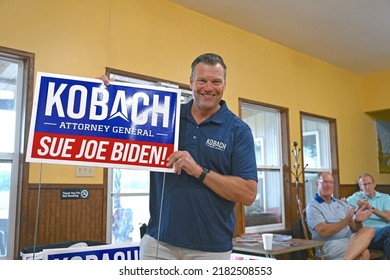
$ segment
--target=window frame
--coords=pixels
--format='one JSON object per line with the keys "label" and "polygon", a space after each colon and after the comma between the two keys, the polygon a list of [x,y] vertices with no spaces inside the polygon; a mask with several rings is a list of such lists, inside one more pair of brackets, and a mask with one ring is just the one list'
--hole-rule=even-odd
{"label": "window frame", "polygon": [[[301,143],[303,143],[303,133],[304,135],[303,126],[303,119],[309,119],[314,120],[316,119],[327,122],[329,131],[329,162],[330,166],[327,168],[309,168],[308,171],[303,172],[303,179],[305,183],[307,179],[305,175],[308,173],[316,174],[319,172],[331,172],[334,178],[335,183],[334,188],[334,196],[337,197],[339,196],[339,173],[338,152],[337,129],[337,123],[336,119],[320,115],[305,112],[301,111],[300,113],[301,135]],[[306,198],[306,187],[304,188],[303,197],[304,205],[307,205],[309,199]],[[302,163],[304,156],[302,152]]]}
{"label": "window frame", "polygon": [[[239,102],[239,116],[242,120],[243,111],[242,113],[243,103],[270,109],[274,111],[278,111],[280,115],[280,138],[281,166],[280,170],[282,179],[281,186],[284,200],[282,207],[283,227],[265,227],[259,228],[260,232],[272,230],[275,231],[282,231],[284,232],[290,230],[292,225],[291,205],[291,192],[288,181],[290,177],[290,152],[289,137],[290,139],[289,130],[289,110],[288,108],[266,103],[243,98],[238,98]],[[240,204],[236,204],[236,214],[239,218],[238,222],[236,225],[236,230],[235,237],[247,231],[245,224],[245,214],[244,205]],[[266,167],[265,170],[269,170]]]}
{"label": "window frame", "polygon": [[19,256],[20,249],[19,245],[24,237],[20,235],[23,226],[22,221],[23,214],[21,208],[23,201],[23,192],[28,186],[29,168],[30,164],[25,159],[25,152],[27,148],[28,141],[27,140],[30,123],[30,118],[32,110],[33,98],[34,72],[35,54],[6,47],[0,46],[0,56],[19,61],[23,66],[21,73],[19,89],[20,93],[18,103],[19,108],[18,113],[17,136],[15,140],[15,151],[12,157],[15,161],[12,168],[12,173],[10,196],[10,202],[9,215],[8,228],[7,251],[5,256],[0,256],[0,260],[5,259],[12,260]]}

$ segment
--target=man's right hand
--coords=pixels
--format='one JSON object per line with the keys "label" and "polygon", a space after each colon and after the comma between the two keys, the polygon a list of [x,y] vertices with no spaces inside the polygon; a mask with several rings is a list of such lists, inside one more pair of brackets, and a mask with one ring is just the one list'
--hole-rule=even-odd
{"label": "man's right hand", "polygon": [[364,206],[367,209],[371,209],[372,207],[368,201],[368,199],[364,199],[363,201],[361,200],[357,200],[356,202],[357,204],[360,208]]}

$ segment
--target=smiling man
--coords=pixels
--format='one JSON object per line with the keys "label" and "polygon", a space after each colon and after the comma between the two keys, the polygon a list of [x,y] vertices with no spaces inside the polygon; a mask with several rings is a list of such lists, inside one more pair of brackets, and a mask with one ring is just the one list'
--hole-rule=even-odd
{"label": "smiling man", "polygon": [[384,251],[387,260],[390,260],[390,195],[376,191],[376,185],[373,176],[367,173],[359,175],[358,181],[361,192],[360,191],[347,198],[347,203],[354,208],[360,207],[364,207],[373,211],[369,219],[363,222],[363,227],[371,227],[375,229],[375,235],[369,246],[370,249],[379,249]]}
{"label": "smiling man", "polygon": [[[195,58],[191,65],[190,85],[194,98],[187,103],[181,105],[178,150],[169,155],[166,166],[174,169],[174,173],[150,172],[150,182],[149,207],[150,217],[146,232],[140,242],[140,259],[145,260],[168,259],[229,260],[232,251],[235,226],[234,206],[237,202],[250,206],[255,200],[257,193],[257,168],[253,135],[249,126],[228,109],[226,102],[222,99],[226,86],[226,64],[220,55],[212,53],[206,53]],[[106,86],[111,85],[108,77],[104,75],[101,78]]]}
{"label": "smiling man", "polygon": [[222,98],[226,87],[226,64],[218,54],[206,53],[197,57],[191,65],[190,86],[193,93],[193,100],[181,106],[180,118],[179,149],[169,156],[167,167],[173,166],[175,173],[150,172],[150,218],[146,233],[141,241],[140,247],[141,259],[230,259],[233,235],[235,226],[234,208],[236,201],[245,205],[252,205],[257,193],[257,175],[253,136],[249,126],[230,111]]}

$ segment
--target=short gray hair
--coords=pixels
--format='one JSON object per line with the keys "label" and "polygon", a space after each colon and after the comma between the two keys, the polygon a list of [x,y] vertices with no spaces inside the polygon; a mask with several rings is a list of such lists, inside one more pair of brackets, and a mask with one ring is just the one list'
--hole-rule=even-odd
{"label": "short gray hair", "polygon": [[197,64],[202,63],[209,65],[212,65],[221,64],[224,70],[224,77],[226,80],[226,75],[227,67],[223,60],[223,59],[220,55],[213,53],[207,53],[200,55],[192,62],[191,67],[191,77],[193,78],[195,74],[195,69]]}

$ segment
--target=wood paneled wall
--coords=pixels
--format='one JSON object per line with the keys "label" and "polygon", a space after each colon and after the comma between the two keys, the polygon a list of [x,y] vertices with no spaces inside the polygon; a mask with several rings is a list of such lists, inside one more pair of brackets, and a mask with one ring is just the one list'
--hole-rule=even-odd
{"label": "wood paneled wall", "polygon": [[[87,241],[91,240],[99,242],[106,242],[107,190],[103,185],[51,184],[43,184],[39,191],[39,185],[35,184],[29,184],[22,196],[22,204],[19,237],[19,251],[26,247],[33,246],[35,233],[37,228],[36,245],[69,241]],[[71,189],[75,190],[84,189],[89,191],[89,197],[85,199],[61,199],[61,190]],[[39,212],[38,219],[36,219],[37,207]]]}
{"label": "wood paneled wall", "polygon": [[[340,198],[347,197],[351,195],[355,192],[359,190],[359,186],[357,184],[354,184],[350,185],[340,185],[339,190],[339,194],[338,198]],[[390,194],[390,185],[376,185],[376,191],[378,191],[382,193],[385,193]]]}

